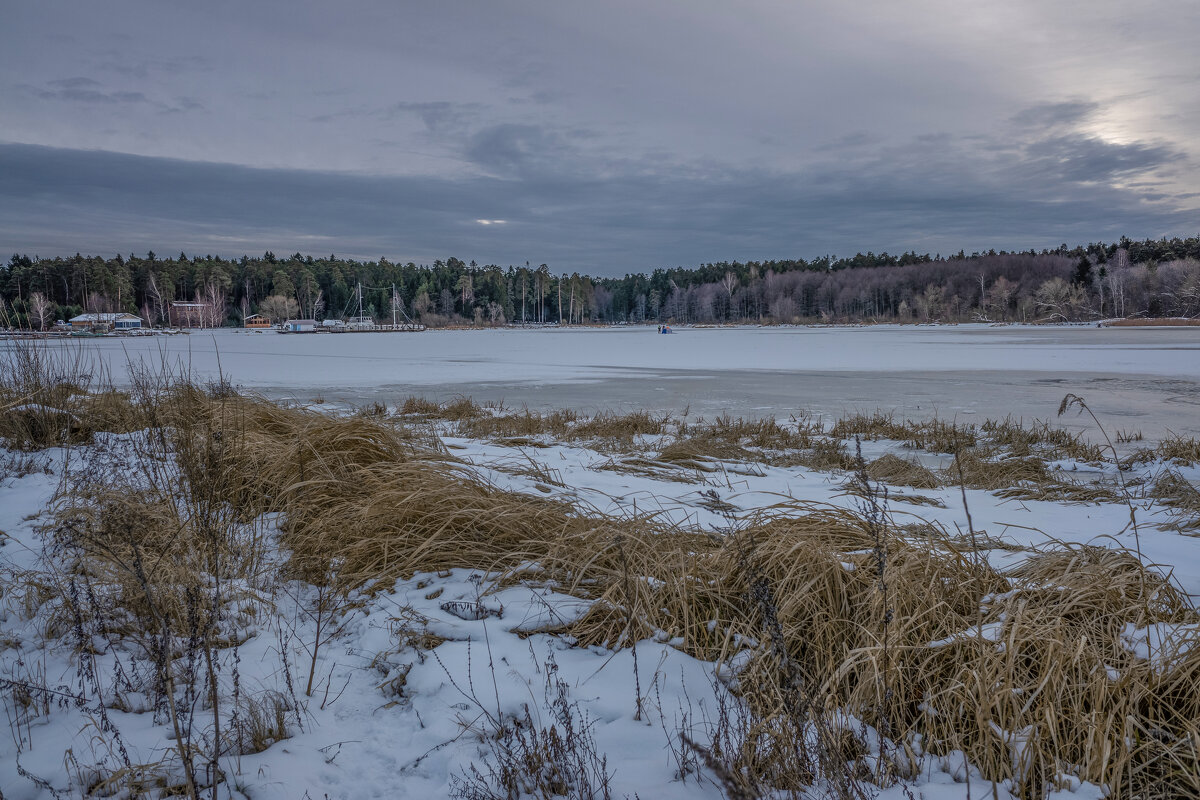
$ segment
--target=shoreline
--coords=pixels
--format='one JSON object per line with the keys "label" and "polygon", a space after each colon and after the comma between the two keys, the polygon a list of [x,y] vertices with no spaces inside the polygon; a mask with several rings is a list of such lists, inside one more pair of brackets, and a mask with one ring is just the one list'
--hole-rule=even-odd
{"label": "shoreline", "polygon": [[[895,328],[1051,329],[1106,328],[1110,327],[1153,328],[1200,327],[1200,318],[1175,317],[1169,318],[1144,318],[1130,317],[1074,322],[999,321],[920,321],[794,322],[666,323],[674,330],[838,329]],[[221,331],[240,331],[250,333],[366,333],[499,331],[648,329],[665,323],[645,322],[574,324],[545,323],[490,325],[448,325],[423,328],[419,330],[309,331],[290,331],[280,328],[246,328],[239,326],[221,326],[209,328],[145,328],[134,331],[108,331],[100,333],[85,333],[77,331],[36,331],[17,329],[0,330],[0,338],[25,339],[48,339],[127,338],[168,335],[188,335]]]}

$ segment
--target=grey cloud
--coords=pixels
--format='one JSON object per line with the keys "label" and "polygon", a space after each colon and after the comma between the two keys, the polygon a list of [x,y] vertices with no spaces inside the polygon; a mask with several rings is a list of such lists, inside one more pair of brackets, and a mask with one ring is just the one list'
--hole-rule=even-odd
{"label": "grey cloud", "polygon": [[382,107],[361,106],[342,110],[334,113],[326,113],[310,117],[310,122],[325,123],[348,118],[371,118],[388,121],[407,116],[420,118],[428,133],[440,135],[464,133],[472,120],[476,118],[484,106],[477,103],[461,103],[445,101],[399,101]]}
{"label": "grey cloud", "polygon": [[165,58],[148,58],[133,56],[128,52],[112,51],[106,55],[99,65],[99,69],[130,77],[145,79],[155,75],[177,76],[185,73],[199,71],[210,71],[213,67],[211,60],[203,56],[176,56]]}
{"label": "grey cloud", "polygon": [[1137,142],[1122,144],[1105,141],[1095,137],[1075,135],[1048,138],[1031,144],[1025,149],[1030,159],[1026,168],[1051,170],[1065,180],[1090,183],[1110,181],[1121,176],[1148,172],[1184,160],[1184,153],[1166,145]]}
{"label": "grey cloud", "polygon": [[[1083,186],[1065,191],[1053,178],[1040,185],[1025,174],[1010,185],[993,186],[953,159],[942,173],[928,173],[927,142],[894,149],[872,170],[851,170],[835,162],[794,173],[728,169],[719,174],[653,174],[645,170],[604,178],[543,172],[511,178],[375,177],[337,173],[264,169],[18,145],[0,145],[0,171],[9,177],[0,189],[0,250],[57,254],[79,250],[106,253],[138,248],[216,252],[231,256],[268,249],[292,251],[318,240],[322,249],[354,257],[428,261],[449,255],[504,264],[535,260],[560,269],[612,274],[726,258],[810,257],[832,251],[919,249],[936,251],[1053,246],[1060,242],[1162,235],[1190,223],[1189,213],[1170,203],[1148,204],[1137,193],[1106,186]],[[502,143],[488,152],[496,158],[531,132],[491,132]],[[476,219],[506,219],[507,225],[480,226]]]}
{"label": "grey cloud", "polygon": [[533,105],[546,106],[559,102],[567,98],[567,93],[562,91],[538,90],[530,93],[526,96],[513,96],[507,98],[507,102],[513,105],[519,106],[533,104]]}
{"label": "grey cloud", "polygon": [[150,102],[144,93],[125,91],[104,92],[96,89],[68,87],[44,89],[26,85],[26,89],[40,99],[92,104],[134,104]]}
{"label": "grey cloud", "polygon": [[487,170],[498,174],[513,175],[525,173],[542,168],[557,168],[568,170],[577,155],[558,133],[540,126],[526,124],[505,123],[486,127],[474,133],[467,144],[464,153],[465,157]]}
{"label": "grey cloud", "polygon": [[175,99],[175,104],[163,107],[162,111],[169,114],[182,113],[193,111],[201,111],[206,110],[206,106],[196,99],[191,97],[182,96]]}
{"label": "grey cloud", "polygon": [[1090,117],[1100,109],[1099,103],[1088,101],[1076,100],[1064,102],[1040,104],[1023,109],[1013,116],[1012,120],[1016,125],[1026,128],[1043,129],[1061,126],[1074,126]]}
{"label": "grey cloud", "polygon": [[400,115],[413,114],[420,118],[430,133],[440,133],[460,129],[482,109],[482,105],[474,103],[456,103],[444,101],[434,101],[430,102],[397,102],[385,108],[377,114],[386,120]]}
{"label": "grey cloud", "polygon": [[74,90],[102,86],[99,82],[93,79],[85,77],[75,77],[71,78],[49,81],[47,85],[60,89],[65,89]]}
{"label": "grey cloud", "polygon": [[867,131],[857,131],[845,135],[835,140],[815,147],[814,152],[832,152],[855,149],[878,144],[882,141],[878,135]]}
{"label": "grey cloud", "polygon": [[95,105],[149,105],[164,113],[179,113],[205,109],[203,103],[193,97],[183,96],[177,97],[173,104],[153,100],[144,93],[137,91],[105,91],[103,83],[83,76],[49,81],[44,88],[26,85],[19,86],[24,91],[42,100]]}

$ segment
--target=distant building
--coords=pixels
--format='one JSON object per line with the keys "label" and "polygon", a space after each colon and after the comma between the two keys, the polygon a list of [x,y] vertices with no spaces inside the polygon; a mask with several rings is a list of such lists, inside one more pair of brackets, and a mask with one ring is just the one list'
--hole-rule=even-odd
{"label": "distant building", "polygon": [[294,320],[288,320],[285,324],[285,329],[291,332],[312,332],[316,329],[317,322],[312,319],[296,319]]}
{"label": "distant building", "polygon": [[222,315],[218,313],[212,303],[204,302],[195,302],[173,301],[169,304],[168,312],[169,322],[172,328],[208,328],[217,327]]}
{"label": "distant building", "polygon": [[79,330],[133,330],[142,328],[142,318],[126,313],[85,313],[70,319],[69,322],[72,329]]}
{"label": "distant building", "polygon": [[244,327],[250,329],[269,329],[271,326],[270,320],[266,317],[260,314],[252,314],[244,318]]}

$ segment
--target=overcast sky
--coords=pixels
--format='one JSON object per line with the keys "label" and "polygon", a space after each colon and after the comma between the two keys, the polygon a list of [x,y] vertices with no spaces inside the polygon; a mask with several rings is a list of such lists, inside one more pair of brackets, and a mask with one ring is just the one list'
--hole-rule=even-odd
{"label": "overcast sky", "polygon": [[854,2],[745,1],[455,2],[244,0],[0,0],[0,249],[44,256],[126,252],[260,254],[265,250],[424,262],[452,256],[487,264],[548,263],[555,269],[610,274],[727,259],[788,258],[871,250],[948,252],[1053,246],[1129,236],[1196,235],[1200,229],[1200,8],[1195,0],[1052,2],[1045,0],[858,0]]}

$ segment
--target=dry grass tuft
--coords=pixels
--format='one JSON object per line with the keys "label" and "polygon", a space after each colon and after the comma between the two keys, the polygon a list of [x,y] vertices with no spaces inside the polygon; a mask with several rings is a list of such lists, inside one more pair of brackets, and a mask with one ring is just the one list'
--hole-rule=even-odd
{"label": "dry grass tuft", "polygon": [[567,488],[560,472],[526,454],[523,459],[491,464],[492,468],[509,474],[526,477],[535,481],[535,488],[543,492],[549,492],[549,486]]}
{"label": "dry grass tuft", "polygon": [[895,485],[927,489],[940,488],[941,482],[935,474],[920,464],[891,454],[886,454],[867,465],[867,473],[874,480]]}
{"label": "dry grass tuft", "polygon": [[1122,495],[1112,487],[1098,483],[1079,483],[1062,480],[1055,475],[1041,457],[1032,455],[1026,456],[1003,455],[993,451],[976,450],[960,452],[943,475],[950,484],[961,483],[967,487],[995,492],[1000,497],[1022,500],[1035,500],[1074,503],[1116,503],[1122,501]]}
{"label": "dry grass tuft", "polygon": [[406,398],[397,410],[399,416],[418,416],[432,419],[452,421],[456,422],[486,415],[489,413],[469,397],[460,395],[445,404],[439,404],[426,398],[413,395]]}
{"label": "dry grass tuft", "polygon": [[0,435],[11,449],[34,450],[56,445],[88,442],[96,432],[127,432],[143,426],[145,421],[127,395],[109,390],[102,391],[102,375],[95,374],[85,353],[72,348],[52,348],[33,342],[8,341],[0,365]]}
{"label": "dry grass tuft", "polygon": [[628,442],[638,436],[661,436],[666,430],[669,419],[665,416],[655,416],[643,411],[622,414],[610,413],[600,413],[573,426],[568,438],[582,440],[602,440]]}
{"label": "dry grass tuft", "polygon": [[1018,487],[1039,487],[1053,483],[1054,477],[1043,459],[1035,456],[1002,456],[998,458],[987,458],[988,453],[973,451],[962,451],[956,455],[955,460],[946,471],[946,478],[954,484],[961,483],[970,488],[993,491]]}
{"label": "dry grass tuft", "polygon": [[526,409],[521,413],[474,417],[461,420],[457,426],[458,434],[472,438],[500,440],[527,439],[534,437],[550,437],[559,441],[588,442],[601,449],[631,449],[637,436],[661,436],[666,430],[669,418],[638,411],[625,414],[603,412],[589,418],[581,418],[571,410],[558,410],[547,413],[537,413]]}
{"label": "dry grass tuft", "polygon": [[847,439],[857,436],[868,440],[887,439],[902,441],[906,438],[909,428],[907,423],[898,422],[893,414],[877,412],[869,415],[859,413],[838,419],[829,431],[830,435],[840,439]]}
{"label": "dry grass tuft", "polygon": [[[841,707],[902,742],[919,732],[929,753],[964,749],[985,774],[1034,789],[1064,769],[1112,788],[1113,796],[1137,796],[1150,785],[1190,786],[1200,759],[1192,714],[1200,698],[1195,680],[1200,661],[1184,642],[1172,643],[1182,654],[1164,671],[1130,652],[1123,635],[1146,624],[1200,625],[1200,618],[1180,593],[1124,552],[1093,548],[1069,548],[1035,557],[1013,576],[997,574],[963,543],[925,536],[911,540],[891,530],[880,539],[868,518],[848,512],[782,506],[720,543],[691,542],[685,549],[669,537],[659,552],[643,553],[644,541],[629,539],[625,545],[636,575],[655,574],[655,582],[637,581],[633,598],[613,580],[594,609],[570,630],[584,642],[621,646],[633,635],[661,630],[698,657],[727,660],[746,646],[755,654],[736,679],[742,698],[758,708],[759,720],[795,712],[780,684],[780,661],[762,643],[775,623],[811,712]],[[775,599],[772,620],[764,619],[753,599],[755,574],[762,577]],[[1012,759],[1015,732],[1028,738],[1027,763]],[[1127,736],[1130,730],[1157,731],[1153,736]]]}
{"label": "dry grass tuft", "polygon": [[689,472],[679,469],[679,465],[663,462],[648,458],[634,456],[625,458],[611,458],[607,461],[591,468],[593,469],[649,478],[657,480],[667,480],[680,483],[693,484],[705,482],[704,475],[696,472]]}
{"label": "dry grass tuft", "polygon": [[1196,463],[1200,463],[1200,440],[1193,438],[1187,438],[1175,435],[1161,441],[1155,451],[1156,455],[1160,458],[1180,466],[1186,466]]}
{"label": "dry grass tuft", "polygon": [[458,396],[440,408],[438,414],[440,418],[452,421],[459,421],[486,415],[488,412],[467,396]]}
{"label": "dry grass tuft", "polygon": [[243,697],[236,719],[238,723],[229,731],[225,750],[235,755],[248,755],[263,752],[276,742],[290,738],[292,728],[288,718],[295,710],[289,698],[280,692],[269,691],[259,695]]}
{"label": "dry grass tuft", "polygon": [[813,438],[821,433],[821,426],[808,418],[793,418],[792,426],[782,425],[772,418],[746,420],[720,416],[704,430],[704,434],[710,437],[721,438],[765,451],[784,451],[809,448],[813,446]]}
{"label": "dry grass tuft", "polygon": [[1185,479],[1178,472],[1167,470],[1156,480],[1148,494],[1170,508],[1174,514],[1169,526],[1170,530],[1191,531],[1200,529],[1200,489]]}
{"label": "dry grass tuft", "polygon": [[788,467],[803,466],[815,471],[830,472],[837,470],[848,471],[854,470],[857,465],[856,459],[849,451],[842,440],[821,436],[812,436],[806,449],[763,452],[759,457],[763,462],[778,467]]}
{"label": "dry grass tuft", "polygon": [[750,452],[738,444],[722,437],[715,437],[699,435],[677,440],[662,449],[657,457],[657,461],[679,467],[704,472],[711,472],[717,469],[719,462],[741,462],[751,460],[752,456]]}
{"label": "dry grass tuft", "polygon": [[457,426],[459,435],[471,438],[482,439],[549,436],[559,439],[566,439],[573,423],[579,418],[573,411],[558,411],[547,414],[540,414],[526,409],[519,413],[489,415],[460,420]]}
{"label": "dry grass tuft", "polygon": [[403,415],[410,415],[431,416],[435,415],[439,412],[440,408],[439,404],[426,398],[413,395],[409,395],[402,403],[398,409],[398,414]]}
{"label": "dry grass tuft", "polygon": [[980,429],[987,434],[991,444],[1008,447],[1011,455],[1024,456],[1035,453],[1052,459],[1067,458],[1089,462],[1098,462],[1104,460],[1104,454],[1101,446],[1085,442],[1081,435],[1053,426],[1047,422],[1035,420],[1028,426],[1008,418],[1002,421],[985,420]]}
{"label": "dry grass tuft", "polygon": [[938,419],[919,421],[897,421],[893,414],[876,412],[870,415],[857,414],[839,419],[830,430],[830,436],[841,439],[848,439],[857,436],[871,440],[888,439],[904,442],[906,446],[933,452],[952,453],[976,446],[978,439],[974,426],[948,423]]}

